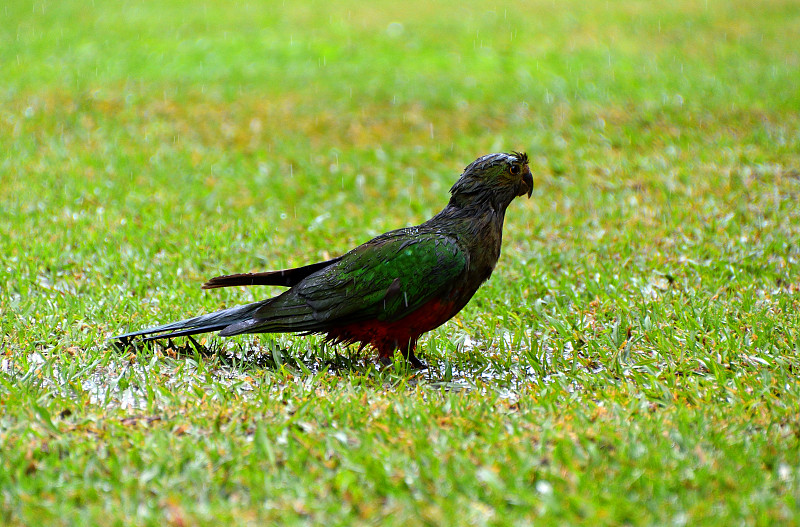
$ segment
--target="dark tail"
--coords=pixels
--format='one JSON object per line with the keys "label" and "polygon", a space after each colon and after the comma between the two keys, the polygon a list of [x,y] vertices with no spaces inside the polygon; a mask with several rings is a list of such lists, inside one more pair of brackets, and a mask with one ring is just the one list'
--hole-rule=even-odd
{"label": "dark tail", "polygon": [[249,273],[226,275],[212,278],[202,285],[202,289],[212,289],[224,287],[239,286],[264,285],[270,285],[292,287],[308,276],[339,261],[342,257],[338,257],[333,259],[296,268],[256,273]]}
{"label": "dark tail", "polygon": [[229,326],[251,319],[253,315],[260,307],[264,305],[264,301],[230,308],[184,320],[111,337],[110,340],[117,340],[125,343],[138,336],[145,336],[144,341],[198,334],[221,330]]}

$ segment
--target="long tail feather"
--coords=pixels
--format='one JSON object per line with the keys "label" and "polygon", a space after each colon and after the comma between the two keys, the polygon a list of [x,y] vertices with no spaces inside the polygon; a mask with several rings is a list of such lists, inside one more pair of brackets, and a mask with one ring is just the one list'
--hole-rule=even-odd
{"label": "long tail feather", "polygon": [[262,301],[222,310],[216,312],[141,330],[112,337],[111,340],[117,340],[126,341],[138,336],[146,336],[145,340],[152,340],[210,332],[220,330],[230,325],[250,319],[255,311],[265,303]]}
{"label": "long tail feather", "polygon": [[230,336],[248,333],[267,332],[274,333],[324,330],[330,325],[325,322],[317,320],[314,315],[313,310],[306,304],[287,303],[283,304],[278,300],[265,305],[256,310],[253,316],[228,326],[220,332],[220,336]]}
{"label": "long tail feather", "polygon": [[270,285],[290,287],[295,285],[311,274],[328,266],[340,260],[341,256],[333,259],[296,268],[274,271],[225,275],[212,278],[202,285],[202,289],[211,289],[235,286],[266,285]]}

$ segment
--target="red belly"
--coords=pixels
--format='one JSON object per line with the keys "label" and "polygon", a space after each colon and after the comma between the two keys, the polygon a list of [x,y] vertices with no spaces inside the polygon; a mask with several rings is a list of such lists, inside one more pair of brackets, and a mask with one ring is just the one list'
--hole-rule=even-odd
{"label": "red belly", "polygon": [[433,299],[412,313],[401,319],[389,322],[385,321],[371,320],[350,324],[337,328],[329,330],[326,339],[337,342],[370,344],[377,349],[380,358],[391,357],[395,350],[413,350],[419,337],[424,333],[440,326],[452,317],[456,312],[453,302],[443,302],[438,299]]}

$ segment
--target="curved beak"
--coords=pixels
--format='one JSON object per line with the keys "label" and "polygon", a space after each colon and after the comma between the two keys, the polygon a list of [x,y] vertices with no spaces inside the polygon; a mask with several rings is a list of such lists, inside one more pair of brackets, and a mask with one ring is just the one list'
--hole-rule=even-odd
{"label": "curved beak", "polygon": [[517,196],[523,196],[527,194],[529,200],[533,191],[533,177],[531,174],[531,170],[528,165],[524,165],[522,175],[521,181],[517,185]]}
{"label": "curved beak", "polygon": [[533,182],[532,175],[529,169],[523,175],[523,180],[526,184],[528,188],[527,194],[529,199],[531,197],[533,188]]}

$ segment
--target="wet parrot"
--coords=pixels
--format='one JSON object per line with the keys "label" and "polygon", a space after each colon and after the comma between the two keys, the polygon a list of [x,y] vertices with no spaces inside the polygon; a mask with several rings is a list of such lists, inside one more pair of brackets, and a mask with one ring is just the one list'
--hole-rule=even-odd
{"label": "wet parrot", "polygon": [[154,340],[218,331],[222,337],[253,333],[287,333],[322,334],[328,342],[367,345],[374,347],[381,362],[388,362],[398,349],[413,367],[425,367],[413,353],[421,335],[445,323],[460,311],[492,273],[500,255],[503,223],[507,207],[518,196],[531,195],[533,183],[526,153],[513,152],[484,155],[468,165],[450,190],[450,200],[441,212],[420,225],[386,232],[334,259],[290,269],[220,276],[210,279],[201,287],[208,289],[235,286],[268,285],[289,287],[284,292],[272,298],[113,337],[126,344],[135,339]]}

